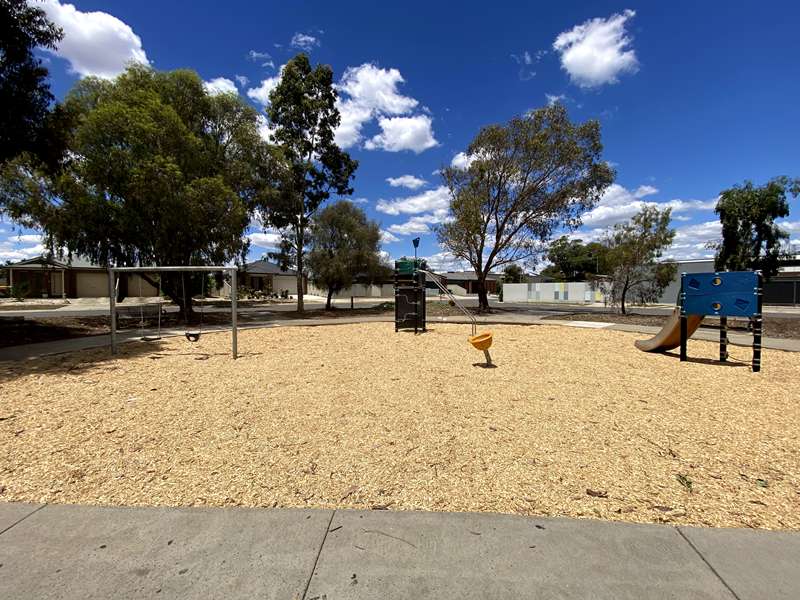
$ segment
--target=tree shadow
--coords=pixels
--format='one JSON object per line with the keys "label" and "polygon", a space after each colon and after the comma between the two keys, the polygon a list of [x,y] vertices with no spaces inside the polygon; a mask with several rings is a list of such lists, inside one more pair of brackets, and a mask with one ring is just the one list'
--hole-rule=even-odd
{"label": "tree shadow", "polygon": [[31,375],[80,375],[99,366],[108,365],[107,371],[112,371],[121,367],[112,365],[116,361],[129,359],[148,355],[155,360],[162,357],[159,354],[165,343],[160,340],[144,342],[127,342],[119,344],[117,354],[112,356],[110,346],[72,351],[62,353],[25,359],[0,361],[0,384],[9,383],[17,379]]}
{"label": "tree shadow", "polygon": [[[685,362],[727,367],[750,367],[751,363],[729,358],[725,361],[721,361],[717,359],[712,359],[708,358],[687,356]],[[676,352],[663,352],[662,354],[669,357],[680,360],[680,354]]]}

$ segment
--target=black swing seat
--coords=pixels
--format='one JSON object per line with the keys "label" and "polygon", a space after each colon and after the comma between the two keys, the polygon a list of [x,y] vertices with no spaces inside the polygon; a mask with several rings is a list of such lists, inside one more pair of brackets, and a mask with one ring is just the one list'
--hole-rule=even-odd
{"label": "black swing seat", "polygon": [[161,340],[161,336],[157,335],[153,336],[146,335],[141,337],[141,341],[147,342],[151,342]]}
{"label": "black swing seat", "polygon": [[199,331],[186,331],[185,334],[186,339],[191,342],[198,342],[201,336],[201,332]]}

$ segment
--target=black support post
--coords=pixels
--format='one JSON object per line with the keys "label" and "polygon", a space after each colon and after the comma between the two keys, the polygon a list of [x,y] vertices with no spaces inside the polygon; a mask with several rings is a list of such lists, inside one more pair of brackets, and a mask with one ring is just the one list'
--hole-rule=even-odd
{"label": "black support post", "polygon": [[727,349],[728,340],[727,335],[727,316],[721,316],[720,319],[719,356],[719,360],[723,362],[727,361],[728,357],[729,357]]}
{"label": "black support post", "polygon": [[762,333],[763,285],[763,279],[762,274],[758,271],[758,280],[756,292],[757,300],[757,311],[753,319],[753,351],[752,372],[759,372],[761,368],[761,351]]}
{"label": "black support post", "polygon": [[680,311],[680,361],[682,362],[687,360],[687,349],[688,325],[687,316],[685,312],[685,293],[683,287],[683,281],[686,275],[684,272],[681,277],[681,288],[679,297]]}

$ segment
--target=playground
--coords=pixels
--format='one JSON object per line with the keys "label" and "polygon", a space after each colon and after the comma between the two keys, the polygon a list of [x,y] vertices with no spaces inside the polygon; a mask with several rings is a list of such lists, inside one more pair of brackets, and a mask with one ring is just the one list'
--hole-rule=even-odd
{"label": "playground", "polygon": [[231,332],[206,333],[194,344],[181,337],[120,345],[115,357],[105,348],[0,365],[0,500],[111,505],[321,507],[490,512],[588,517],[609,520],[800,530],[800,406],[797,401],[800,367],[796,354],[764,349],[762,372],[751,372],[752,348],[728,345],[729,359],[719,363],[719,344],[689,339],[687,362],[680,362],[678,349],[660,355],[639,351],[633,342],[645,336],[625,332],[553,326],[493,326],[492,369],[479,368],[484,355],[468,344],[469,325],[429,323],[427,333],[395,332],[391,322],[240,330],[237,361],[231,358]]}

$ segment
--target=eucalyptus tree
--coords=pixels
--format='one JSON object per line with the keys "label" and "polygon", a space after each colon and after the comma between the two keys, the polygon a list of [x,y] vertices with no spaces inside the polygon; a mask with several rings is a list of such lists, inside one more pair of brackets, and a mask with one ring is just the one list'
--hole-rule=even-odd
{"label": "eucalyptus tree", "polygon": [[306,54],[301,53],[293,58],[282,68],[280,81],[270,94],[267,114],[270,128],[280,156],[278,163],[276,193],[261,208],[262,221],[284,232],[278,256],[282,265],[295,267],[297,274],[297,311],[303,311],[304,282],[306,273],[305,257],[307,252],[308,228],[319,208],[332,194],[347,195],[352,193],[350,182],[358,163],[337,146],[333,135],[340,122],[340,115],[336,105],[337,94],[333,84],[333,70],[325,64],[312,67]]}
{"label": "eucalyptus tree", "polygon": [[529,260],[541,252],[543,243],[557,229],[579,227],[581,213],[595,205],[614,178],[614,172],[603,159],[599,122],[592,120],[579,124],[571,123],[563,105],[555,104],[513,119],[505,125],[491,125],[482,129],[468,147],[469,165],[465,168],[451,167],[443,169],[442,174],[450,193],[450,219],[436,228],[438,241],[452,255],[469,263],[476,274],[480,309],[489,309],[486,279],[491,270],[513,263]]}

